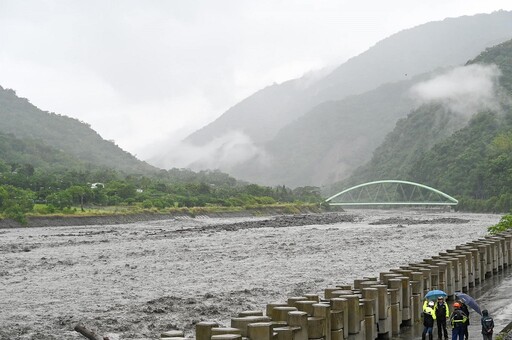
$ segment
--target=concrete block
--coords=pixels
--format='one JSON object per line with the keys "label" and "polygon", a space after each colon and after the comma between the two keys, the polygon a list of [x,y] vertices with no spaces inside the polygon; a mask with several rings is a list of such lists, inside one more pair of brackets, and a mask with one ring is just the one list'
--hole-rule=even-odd
{"label": "concrete block", "polygon": [[211,340],[242,340],[242,336],[239,334],[221,334],[219,335],[213,335],[211,336]]}
{"label": "concrete block", "polygon": [[242,337],[247,337],[247,326],[252,323],[265,322],[270,322],[273,320],[269,317],[267,316],[250,316],[246,317],[236,317],[231,319],[231,327],[240,329]]}
{"label": "concrete block", "polygon": [[219,326],[218,323],[214,322],[208,322],[204,321],[206,322],[201,322],[197,323],[195,327],[196,331],[196,340],[210,340],[211,338],[211,329]]}
{"label": "concrete block", "polygon": [[247,335],[249,339],[254,340],[272,340],[273,336],[272,323],[270,322],[261,322],[257,323],[252,323],[247,325]]}

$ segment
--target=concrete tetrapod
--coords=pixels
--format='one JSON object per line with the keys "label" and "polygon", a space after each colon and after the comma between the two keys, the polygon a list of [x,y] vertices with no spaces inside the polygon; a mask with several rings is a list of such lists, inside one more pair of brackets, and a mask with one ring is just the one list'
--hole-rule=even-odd
{"label": "concrete tetrapod", "polygon": [[323,300],[318,294],[309,294],[288,298],[287,303],[272,303],[267,305],[265,317],[258,311],[251,311],[240,313],[238,318],[233,318],[231,327],[240,330],[240,334],[233,334],[235,330],[228,328],[218,330],[216,323],[197,323],[196,328],[196,340],[225,340],[238,339],[238,336],[247,337],[251,340],[333,340],[371,340],[377,338],[388,338],[399,335],[402,327],[420,322],[424,297],[427,292],[434,288],[444,290],[448,295],[448,300],[454,297],[455,292],[464,291],[485,281],[489,277],[509,266],[512,253],[512,230],[493,237],[488,237],[442,252],[420,263],[414,263],[379,274],[379,279],[370,280],[366,278],[354,280],[354,287],[345,285],[325,288]]}

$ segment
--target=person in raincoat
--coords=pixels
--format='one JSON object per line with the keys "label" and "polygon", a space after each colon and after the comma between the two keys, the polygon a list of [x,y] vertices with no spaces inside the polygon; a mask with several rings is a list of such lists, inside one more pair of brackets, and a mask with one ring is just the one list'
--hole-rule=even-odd
{"label": "person in raincoat", "polygon": [[448,340],[447,321],[450,317],[450,311],[448,306],[445,302],[443,297],[438,297],[436,304],[435,302],[434,310],[436,318],[437,327],[438,335],[438,340],[442,340],[444,334],[444,340]]}
{"label": "person in raincoat", "polygon": [[434,307],[435,305],[434,301],[428,301],[426,299],[423,305],[423,322],[424,328],[422,334],[422,340],[426,340],[426,336],[428,333],[429,339],[427,340],[433,340],[433,329],[434,323],[436,319],[436,315],[434,311]]}
{"label": "person in raincoat", "polygon": [[464,340],[466,325],[468,317],[461,309],[461,303],[456,300],[453,304],[454,309],[450,317],[450,323],[452,326],[452,340]]}
{"label": "person in raincoat", "polygon": [[492,340],[493,329],[494,327],[494,322],[492,317],[490,317],[487,310],[483,310],[482,312],[482,316],[481,320],[482,330],[483,340]]}
{"label": "person in raincoat", "polygon": [[465,321],[464,336],[465,340],[468,340],[469,336],[469,331],[468,333],[470,323],[469,316],[469,309],[468,307],[462,300],[458,299],[457,302],[459,302],[461,306],[460,310],[461,309],[463,311],[467,318],[466,323]]}

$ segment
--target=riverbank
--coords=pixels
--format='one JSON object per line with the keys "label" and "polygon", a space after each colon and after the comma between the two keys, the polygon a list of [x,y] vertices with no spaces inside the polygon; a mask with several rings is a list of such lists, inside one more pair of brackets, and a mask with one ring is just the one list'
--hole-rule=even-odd
{"label": "riverbank", "polygon": [[512,322],[511,322],[497,335],[501,335],[502,339],[505,340],[512,340]]}
{"label": "riverbank", "polygon": [[512,340],[512,322],[510,322],[501,332],[497,333],[495,331],[496,337],[496,338],[500,337],[503,340]]}
{"label": "riverbank", "polygon": [[189,208],[180,209],[170,212],[157,212],[125,213],[93,214],[85,215],[81,214],[71,215],[47,215],[31,216],[27,217],[27,223],[23,224],[17,221],[10,219],[0,219],[0,229],[5,228],[16,228],[25,227],[29,228],[40,227],[67,226],[108,225],[114,225],[134,223],[148,221],[158,221],[179,218],[193,218],[197,217],[222,218],[253,217],[283,215],[289,215],[312,214],[324,212],[326,211],[318,205],[285,205],[283,206],[269,206],[255,207],[243,209],[233,209],[215,210],[204,208]]}

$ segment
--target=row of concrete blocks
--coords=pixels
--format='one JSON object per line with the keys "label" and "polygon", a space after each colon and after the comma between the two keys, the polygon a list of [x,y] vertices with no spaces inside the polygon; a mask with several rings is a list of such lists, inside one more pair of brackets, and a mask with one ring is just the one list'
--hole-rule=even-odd
{"label": "row of concrete blocks", "polygon": [[[221,327],[215,322],[201,322],[196,325],[196,340],[309,340],[361,340],[386,339],[400,334],[401,327],[420,322],[424,297],[427,292],[434,289],[440,289],[448,293],[448,300],[453,299],[456,292],[465,292],[512,264],[512,230],[464,244],[418,263],[413,263],[379,274],[379,277],[367,277],[355,280],[353,286],[342,285],[325,289],[323,298],[317,294],[306,294],[302,296],[288,298],[287,302],[271,303],[267,304],[265,315],[260,311],[246,311],[231,319],[231,327]],[[183,340],[175,337],[168,340]]]}

